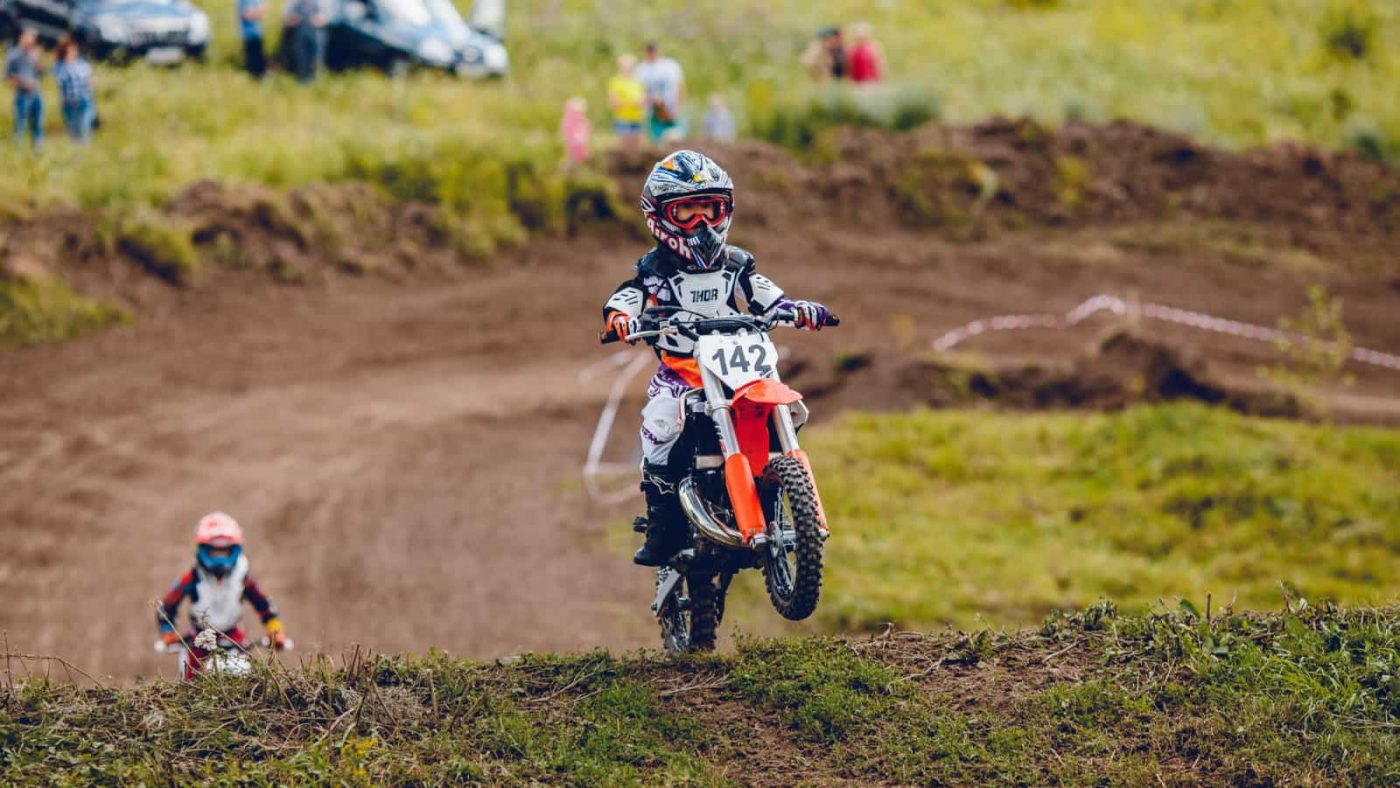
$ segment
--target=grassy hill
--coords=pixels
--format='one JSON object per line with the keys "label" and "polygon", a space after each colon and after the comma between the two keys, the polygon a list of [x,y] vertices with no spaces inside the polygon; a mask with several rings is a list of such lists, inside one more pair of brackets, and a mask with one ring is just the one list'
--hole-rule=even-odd
{"label": "grassy hill", "polygon": [[819,621],[826,630],[877,629],[888,621],[904,626],[1028,626],[1055,608],[1074,609],[1104,597],[1138,611],[1164,598],[1213,599],[1248,610],[1276,607],[1282,583],[1314,599],[1350,604],[1395,602],[1400,563],[1400,432],[1253,418],[1196,405],[1148,406],[1110,414],[929,411],[894,414],[850,414],[806,437],[834,530]]}
{"label": "grassy hill", "polygon": [[1320,609],[1296,600],[1288,611],[1263,616],[1201,616],[1190,610],[1121,617],[1107,604],[1048,619],[1040,630],[1010,634],[886,635],[869,639],[746,640],[733,655],[666,661],[647,654],[530,655],[501,664],[472,663],[437,654],[422,658],[350,655],[340,668],[319,660],[296,670],[264,669],[249,678],[205,679],[186,686],[160,682],[128,688],[79,687],[10,672],[0,690],[0,779],[7,783],[209,781],[245,784],[507,783],[773,785],[838,781],[921,783],[1392,783],[1400,779],[1400,609]]}
{"label": "grassy hill", "polygon": [[[558,111],[566,95],[585,95],[599,124],[606,118],[601,86],[616,53],[636,50],[644,39],[660,39],[688,68],[694,120],[709,92],[727,93],[751,133],[787,139],[787,128],[839,120],[887,124],[939,115],[951,122],[975,121],[994,113],[1025,114],[1052,123],[1071,117],[1093,120],[1125,117],[1192,133],[1210,142],[1241,146],[1295,139],[1332,146],[1357,146],[1374,156],[1395,156],[1400,142],[1400,104],[1392,87],[1400,76],[1400,9],[1379,0],[1189,0],[1167,4],[1146,0],[972,0],[957,3],[766,0],[697,0],[678,6],[622,0],[531,0],[511,3],[509,40],[515,71],[506,81],[478,85],[427,73],[395,81],[374,73],[347,74],[305,90],[280,76],[256,85],[238,72],[232,0],[206,0],[216,31],[210,64],[177,69],[101,68],[97,100],[104,126],[90,150],[55,144],[42,158],[9,148],[0,149],[0,217],[56,203],[106,209],[159,201],[198,178],[285,185],[353,179],[381,182],[397,193],[418,187],[465,212],[489,213],[503,190],[502,163],[521,160],[553,168]],[[885,47],[891,78],[887,88],[840,101],[809,86],[795,57],[818,24],[869,19]]]}

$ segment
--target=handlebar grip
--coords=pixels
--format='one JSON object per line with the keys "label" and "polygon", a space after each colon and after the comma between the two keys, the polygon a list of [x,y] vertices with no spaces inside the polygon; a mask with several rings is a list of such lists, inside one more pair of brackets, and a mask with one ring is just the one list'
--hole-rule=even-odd
{"label": "handlebar grip", "polygon": [[833,313],[828,313],[823,322],[823,327],[835,327],[840,325],[840,320],[839,316]]}
{"label": "handlebar grip", "polygon": [[603,332],[600,332],[599,337],[600,344],[611,344],[621,341],[617,334],[615,329],[609,329]]}

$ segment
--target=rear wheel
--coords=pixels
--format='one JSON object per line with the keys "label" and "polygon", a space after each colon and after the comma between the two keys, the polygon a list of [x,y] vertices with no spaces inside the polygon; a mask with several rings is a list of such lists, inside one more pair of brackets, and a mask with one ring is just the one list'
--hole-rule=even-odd
{"label": "rear wheel", "polygon": [[773,606],[782,617],[795,621],[802,620],[814,613],[819,600],[822,577],[823,546],[814,485],[805,467],[792,457],[780,456],[770,462],[764,472],[765,501],[769,507],[768,543],[766,547],[764,566],[765,583]]}
{"label": "rear wheel", "polygon": [[664,601],[658,618],[663,646],[669,655],[676,655],[698,651],[714,650],[719,616],[719,594],[714,575],[695,573],[686,575],[687,598],[681,597],[679,584]]}
{"label": "rear wheel", "polygon": [[691,602],[691,624],[690,651],[711,651],[715,649],[719,615],[719,598],[714,575],[691,574],[686,578]]}

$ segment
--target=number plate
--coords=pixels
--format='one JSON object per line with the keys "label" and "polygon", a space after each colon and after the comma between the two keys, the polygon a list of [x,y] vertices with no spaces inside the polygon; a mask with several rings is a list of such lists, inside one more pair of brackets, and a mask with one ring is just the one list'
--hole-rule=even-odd
{"label": "number plate", "polygon": [[696,356],[699,362],[732,390],[752,381],[762,378],[775,378],[778,353],[773,343],[763,333],[733,336],[705,336],[700,338],[696,346]]}
{"label": "number plate", "polygon": [[156,47],[147,51],[145,55],[145,59],[152,64],[166,65],[180,62],[185,58],[185,53],[183,49],[179,47]]}

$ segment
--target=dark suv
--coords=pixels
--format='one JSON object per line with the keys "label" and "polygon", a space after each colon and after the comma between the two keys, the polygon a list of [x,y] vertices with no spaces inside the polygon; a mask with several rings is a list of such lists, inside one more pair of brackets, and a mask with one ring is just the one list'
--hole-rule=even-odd
{"label": "dark suv", "polygon": [[65,34],[72,33],[91,57],[102,59],[130,60],[139,58],[158,63],[176,63],[188,57],[202,58],[208,45],[210,31],[208,15],[185,0],[0,0],[0,33],[9,41],[21,27],[34,28],[43,40],[53,41]]}
{"label": "dark suv", "polygon": [[[465,22],[450,0],[339,0],[327,29],[326,66],[335,70],[367,66],[380,68],[392,74],[399,74],[411,68],[427,68],[443,70],[465,77],[502,77],[508,72],[508,54],[499,36],[498,22],[485,29]],[[498,3],[479,0],[472,12],[474,22],[482,9],[490,9]],[[289,47],[284,46],[282,56],[285,63],[290,56]],[[284,33],[283,44],[293,39]],[[493,18],[502,19],[502,9]]]}

